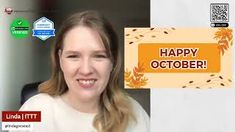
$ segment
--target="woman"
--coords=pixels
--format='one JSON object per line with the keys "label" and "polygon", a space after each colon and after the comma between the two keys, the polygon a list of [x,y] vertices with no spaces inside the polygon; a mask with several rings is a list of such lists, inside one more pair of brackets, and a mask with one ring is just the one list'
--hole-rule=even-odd
{"label": "woman", "polygon": [[149,117],[140,105],[134,100],[125,94],[118,86],[118,75],[120,71],[121,65],[119,50],[119,46],[117,41],[117,37],[112,27],[106,19],[95,11],[84,11],[86,12],[76,13],[66,19],[61,28],[57,34],[55,42],[55,46],[52,53],[52,66],[53,71],[50,79],[39,86],[39,94],[31,98],[24,104],[20,110],[41,110],[42,122],[34,125],[34,131],[59,131],[68,132],[72,131],[85,132],[91,132],[95,131],[100,132],[145,132],[149,131]]}

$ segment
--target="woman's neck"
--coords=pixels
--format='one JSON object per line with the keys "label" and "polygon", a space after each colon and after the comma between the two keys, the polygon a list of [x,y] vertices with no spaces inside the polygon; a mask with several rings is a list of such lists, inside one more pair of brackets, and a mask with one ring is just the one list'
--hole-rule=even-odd
{"label": "woman's neck", "polygon": [[78,97],[76,97],[73,93],[67,92],[62,95],[61,96],[63,101],[72,107],[80,112],[89,113],[96,113],[98,112],[99,104],[99,99],[93,100],[82,100]]}

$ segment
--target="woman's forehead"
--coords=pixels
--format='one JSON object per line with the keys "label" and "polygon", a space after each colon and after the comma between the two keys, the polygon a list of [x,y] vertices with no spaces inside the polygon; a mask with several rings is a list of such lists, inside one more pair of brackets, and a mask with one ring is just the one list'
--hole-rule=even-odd
{"label": "woman's forehead", "polygon": [[101,50],[105,50],[105,46],[104,45],[101,37],[97,31],[91,28],[83,26],[78,26],[76,27],[75,27],[66,33],[63,43],[63,49],[67,50],[84,49]]}

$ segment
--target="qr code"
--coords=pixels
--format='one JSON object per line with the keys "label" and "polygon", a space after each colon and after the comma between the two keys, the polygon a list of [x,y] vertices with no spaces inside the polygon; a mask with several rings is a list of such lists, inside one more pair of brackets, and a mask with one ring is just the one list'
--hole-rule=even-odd
{"label": "qr code", "polygon": [[227,3],[211,3],[210,7],[211,21],[212,22],[228,22],[229,20],[229,4]]}

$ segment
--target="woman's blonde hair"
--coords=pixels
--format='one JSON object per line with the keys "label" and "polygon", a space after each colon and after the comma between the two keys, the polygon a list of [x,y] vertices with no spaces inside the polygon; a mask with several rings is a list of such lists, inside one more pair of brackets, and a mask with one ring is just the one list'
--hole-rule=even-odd
{"label": "woman's blonde hair", "polygon": [[65,20],[61,27],[56,36],[55,43],[54,47],[51,54],[52,64],[52,73],[51,78],[43,83],[39,87],[39,92],[47,93],[53,96],[61,95],[67,91],[68,91],[68,87],[65,81],[61,68],[60,69],[59,57],[58,53],[60,49],[63,49],[63,42],[67,32],[73,28],[77,26],[85,26],[97,31],[102,39],[102,40],[107,52],[107,54],[110,58],[113,64],[113,69],[110,75],[109,81],[105,89],[100,97],[100,108],[98,113],[95,117],[93,123],[94,127],[99,131],[106,132],[124,132],[127,127],[130,120],[135,120],[131,105],[130,106],[130,101],[128,97],[121,88],[118,87],[118,78],[121,67],[121,60],[119,51],[118,38],[111,25],[104,17],[95,11],[85,11],[80,13],[75,13]]}

